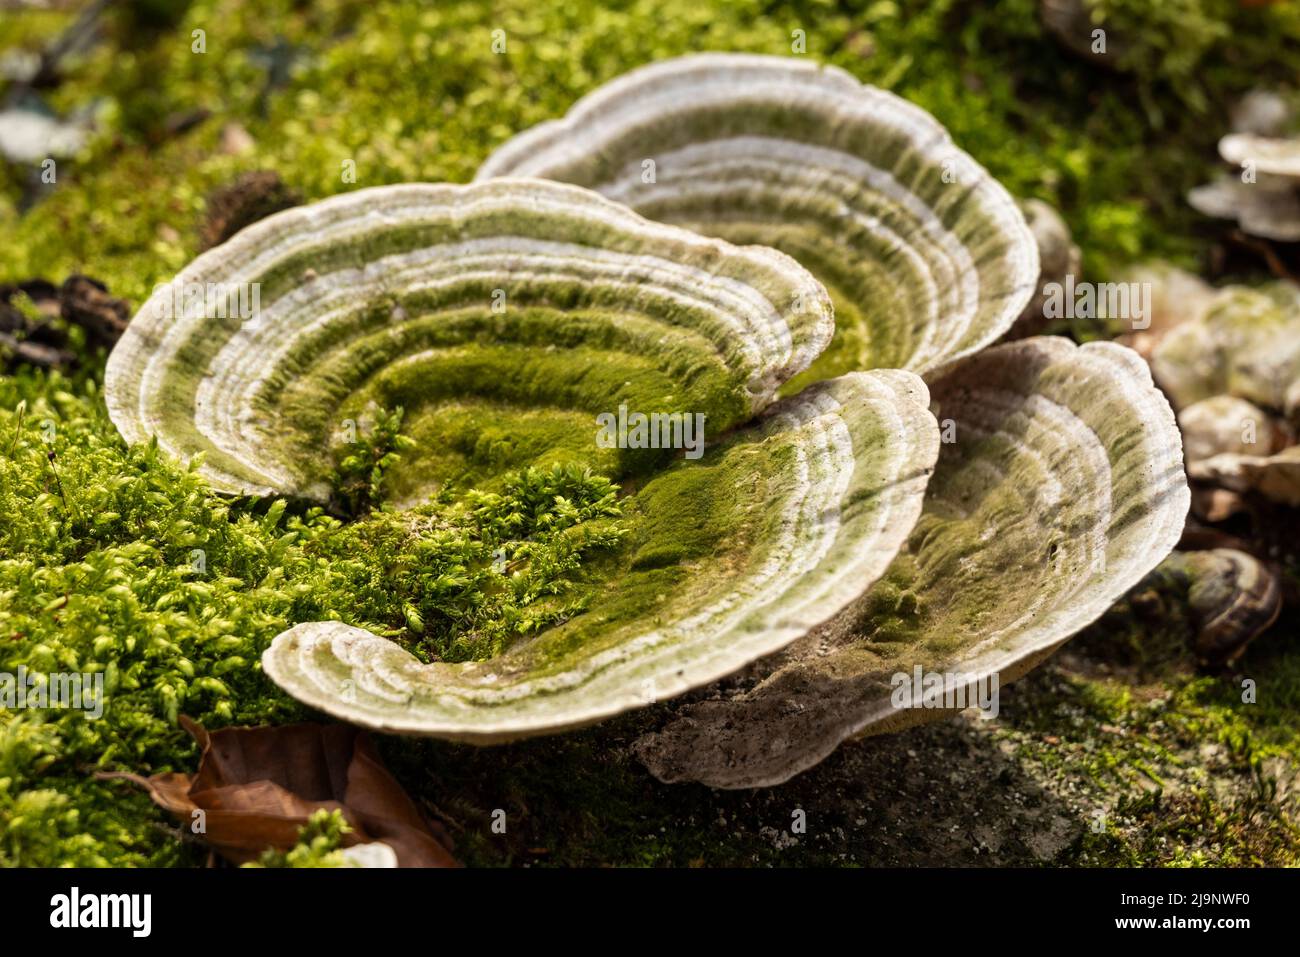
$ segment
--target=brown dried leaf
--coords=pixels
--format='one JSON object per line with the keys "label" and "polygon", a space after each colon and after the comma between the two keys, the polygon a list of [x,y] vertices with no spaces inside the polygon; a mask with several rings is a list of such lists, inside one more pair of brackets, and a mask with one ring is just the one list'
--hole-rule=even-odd
{"label": "brown dried leaf", "polygon": [[252,861],[269,847],[286,850],[295,845],[299,831],[315,810],[339,810],[352,829],[342,840],[345,847],[379,840],[393,848],[401,867],[456,867],[451,840],[443,826],[422,812],[383,765],[368,734],[353,726],[341,724],[307,724],[223,729],[209,733],[186,717],[181,724],[200,743],[202,754],[197,774],[167,773],[148,778],[126,773],[105,773],[99,777],[128,779],[147,789],[153,801],[189,826],[197,809],[203,812],[206,831],[199,836],[234,864]]}

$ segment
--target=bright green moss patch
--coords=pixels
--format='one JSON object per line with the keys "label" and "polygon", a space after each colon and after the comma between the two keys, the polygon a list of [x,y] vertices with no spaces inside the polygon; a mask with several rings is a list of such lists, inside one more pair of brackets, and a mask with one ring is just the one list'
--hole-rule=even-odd
{"label": "bright green moss patch", "polygon": [[392,410],[377,409],[368,435],[362,435],[360,426],[353,422],[356,440],[341,449],[336,466],[331,475],[332,503],[346,516],[357,516],[379,505],[385,497],[385,487],[389,471],[401,461],[401,452],[414,446],[414,441],[400,432],[404,409],[399,406]]}
{"label": "bright green moss patch", "polygon": [[544,471],[532,469],[507,477],[501,493],[472,491],[456,501],[448,498],[409,511],[377,513],[322,541],[310,551],[339,579],[337,593],[351,598],[344,616],[351,623],[393,636],[428,660],[459,661],[487,659],[505,651],[513,641],[576,615],[586,607],[586,595],[573,589],[576,574],[587,554],[615,547],[624,534],[616,520],[620,514],[615,485],[573,466]]}
{"label": "bright green moss patch", "polygon": [[[1214,678],[1167,672],[1159,684],[1123,674],[1112,677],[1050,667],[1018,684],[1002,716],[1021,755],[1041,769],[1038,774],[1077,794],[1087,825],[1059,863],[1094,866],[1294,866],[1300,862],[1300,830],[1290,784],[1294,779],[1295,734],[1292,710],[1284,728],[1277,725],[1279,700],[1267,707],[1241,701],[1241,674]],[[1279,674],[1281,686],[1295,667],[1296,651],[1275,639],[1273,647],[1247,659],[1245,674]],[[1079,639],[1084,649],[1091,648],[1096,629]]]}
{"label": "bright green moss patch", "polygon": [[[734,439],[709,449],[700,461],[679,461],[644,481],[621,500],[624,532],[616,550],[593,554],[580,573],[591,606],[587,614],[559,624],[538,641],[539,656],[534,665],[539,674],[562,670],[577,655],[589,656],[594,647],[612,647],[632,633],[644,632],[673,616],[673,609],[693,601],[697,592],[721,601],[745,567],[756,566],[767,556],[755,553],[756,543],[773,541],[777,537],[758,528],[762,521],[779,521],[782,489],[770,487],[763,477],[782,474],[780,459],[791,452],[777,443],[767,446],[745,431]],[[773,463],[761,465],[755,457],[770,457]]]}
{"label": "bright green moss patch", "polygon": [[0,671],[103,673],[106,695],[103,716],[95,721],[74,710],[5,712],[0,727],[0,855],[8,864],[175,862],[177,849],[143,803],[87,776],[96,768],[125,768],[144,773],[192,765],[196,753],[175,720],[185,712],[205,725],[258,724],[300,717],[302,709],[263,680],[256,662],[271,637],[298,621],[337,617],[385,631],[429,657],[457,660],[485,656],[575,610],[565,593],[582,557],[619,541],[617,491],[608,481],[573,468],[521,473],[496,493],[479,492],[407,513],[378,512],[346,526],[317,508],[289,510],[285,503],[230,502],[215,498],[197,477],[147,446],[125,449],[110,427],[91,381],[25,376],[0,380],[0,409],[13,409],[25,400],[25,414],[0,413],[0,552]]}
{"label": "bright green moss patch", "polygon": [[[711,429],[724,430],[750,414],[739,383],[703,336],[638,315],[517,306],[505,317],[472,307],[426,316],[395,327],[388,324],[391,306],[376,308],[348,338],[341,330],[305,338],[259,392],[257,406],[272,424],[265,433],[304,477],[320,469],[322,449],[338,444],[347,424],[370,419],[372,406],[405,408],[404,428],[416,445],[391,472],[395,501],[414,503],[442,487],[496,487],[505,471],[575,461],[617,478],[647,472],[667,459],[662,450],[604,449],[597,445],[596,416],[622,405],[644,414],[685,410],[706,415]],[[431,308],[431,302],[410,301],[403,309]]]}
{"label": "bright green moss patch", "polygon": [[297,843],[287,851],[269,849],[261,855],[257,861],[244,865],[251,868],[330,868],[348,866],[341,852],[342,837],[351,830],[340,811],[317,810],[300,830]]}

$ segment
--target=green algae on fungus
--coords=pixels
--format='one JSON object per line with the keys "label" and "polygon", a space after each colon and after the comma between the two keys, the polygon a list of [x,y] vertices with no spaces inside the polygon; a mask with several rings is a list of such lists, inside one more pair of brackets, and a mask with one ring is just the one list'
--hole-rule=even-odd
{"label": "green algae on fungus", "polygon": [[[245,494],[289,494],[324,501],[329,449],[347,423],[357,421],[370,403],[403,407],[417,429],[436,433],[461,454],[398,465],[392,480],[412,495],[458,481],[477,486],[509,468],[556,463],[558,452],[592,436],[593,417],[624,404],[644,412],[681,411],[704,414],[716,435],[742,423],[770,402],[777,388],[811,362],[831,336],[833,322],[827,294],[798,264],[773,250],[737,247],[651,222],[586,190],[544,181],[506,180],[470,186],[411,184],[363,190],[273,215],[198,258],[145,303],[108,360],[104,390],[113,421],[129,441],[155,436],[166,451],[186,459],[203,452],[200,472],[220,491]],[[616,479],[646,469],[662,456],[615,448],[598,461],[584,451],[579,460]],[[483,428],[505,428],[527,435],[509,454],[480,442]]]}
{"label": "green algae on fungus", "polygon": [[[427,664],[345,611],[289,629],[262,655],[265,673],[296,697],[335,715],[383,729],[492,742],[584,724],[713,680],[799,637],[859,595],[890,561],[913,523],[937,448],[937,429],[922,381],[904,370],[844,376],[774,405],[777,391],[821,354],[832,333],[831,305],[823,288],[796,261],[773,249],[739,246],[647,220],[589,190],[544,180],[498,179],[468,186],[410,184],[362,191],[271,216],[202,256],[145,304],[109,360],[105,388],[110,415],[128,440],[153,436],[225,492],[329,498],[324,476],[332,435],[379,409],[401,406],[415,443],[414,454],[345,457],[358,477],[373,460],[406,504],[467,487],[471,509],[502,488],[509,497],[518,468],[577,466],[629,486],[626,535],[596,520],[517,541],[464,533],[460,511],[438,511],[413,573],[375,587],[401,601],[406,633],[422,634],[432,609],[454,640],[429,639]],[[645,415],[691,415],[711,428],[707,455],[599,441],[594,424],[626,407]],[[486,579],[485,552],[495,545],[511,574],[496,591]],[[577,503],[554,494],[556,515],[576,514]],[[232,305],[251,286],[256,306],[245,313]],[[413,520],[373,518],[369,530]],[[624,549],[580,563],[626,538]]]}
{"label": "green algae on fungus", "polygon": [[900,729],[948,713],[936,704],[899,706],[892,692],[896,676],[921,672],[953,677],[969,702],[994,677],[1001,684],[1017,679],[1104,611],[1169,552],[1180,536],[1189,498],[1173,414],[1138,355],[1110,342],[1079,347],[1062,338],[1040,337],[1004,344],[962,361],[930,383],[941,418],[954,424],[953,441],[945,442],[910,542],[879,583],[839,618],[755,666],[745,679],[701,703],[688,706],[662,729],[638,740],[637,750],[654,774],[664,781],[696,780],[719,788],[777,784],[818,762],[848,737]]}
{"label": "green algae on fungus", "polygon": [[631,572],[594,562],[596,585],[588,610],[484,662],[423,664],[396,644],[366,630],[331,621],[303,623],[278,636],[262,658],[265,672],[299,700],[347,720],[386,731],[489,743],[580,726],[703,685],[791,642],[844,608],[886,568],[915,520],[926,480],[938,451],[938,432],[921,379],[901,370],[853,374],[819,384],[773,406],[760,424],[738,431],[695,463],[683,459],[651,478],[632,497],[628,547],[657,557]]}
{"label": "green algae on fungus", "polygon": [[578,101],[564,119],[541,124],[504,144],[480,168],[478,180],[505,175],[540,176],[587,186],[654,219],[737,242],[770,245],[793,256],[825,284],[836,306],[836,338],[809,371],[789,388],[855,369],[903,368],[925,373],[988,345],[1008,330],[1038,282],[1038,247],[1009,194],[922,109],[886,91],[866,86],[844,71],[795,58],[709,53],[654,63],[620,77]]}

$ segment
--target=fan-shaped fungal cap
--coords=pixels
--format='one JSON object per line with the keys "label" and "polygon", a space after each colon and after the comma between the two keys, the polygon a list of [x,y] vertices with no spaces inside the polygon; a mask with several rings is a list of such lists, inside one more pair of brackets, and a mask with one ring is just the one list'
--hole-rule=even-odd
{"label": "fan-shaped fungal cap", "polygon": [[[412,184],[361,190],[269,216],[197,259],[144,305],[109,358],[104,390],[112,420],[129,441],[156,436],[162,448],[185,459],[203,452],[202,472],[217,490],[236,493],[289,493],[323,499],[332,436],[372,400],[418,410],[433,454],[406,467],[429,482],[475,473],[472,435],[455,431],[469,412],[535,430],[520,456],[553,456],[591,433],[592,416],[626,403],[642,412],[687,410],[704,414],[718,435],[770,403],[778,387],[818,356],[833,332],[832,312],[824,289],[792,259],[770,249],[738,247],[648,220],[591,192],[552,182],[508,179],[467,186]],[[606,474],[626,471],[628,453],[612,450]]]}
{"label": "fan-shaped fungal cap", "polygon": [[925,373],[990,344],[1007,331],[1037,286],[1038,260],[1035,242],[1012,198],[925,111],[885,91],[864,85],[842,70],[791,58],[733,54],[702,54],[650,64],[613,81],[580,100],[564,119],[543,124],[508,141],[479,169],[479,180],[501,175],[543,176],[590,187],[658,221],[675,223],[737,242],[766,244],[791,254],[823,281],[836,304],[835,342],[802,381],[813,381],[853,369],[897,367]]}
{"label": "fan-shaped fungal cap", "polygon": [[[654,561],[690,565],[674,593],[625,601],[646,571],[635,567],[603,586],[588,610],[483,662],[423,664],[389,640],[337,621],[303,623],[276,638],[262,659],[266,674],[299,699],[352,722],[393,731],[491,742],[578,725],[706,683],[778,648],[835,614],[880,576],[914,524],[939,443],[925,385],[914,374],[894,370],[846,375],[772,406],[774,392],[826,345],[833,320],[821,285],[788,256],[765,248],[742,248],[648,220],[589,191],[553,182],[503,179],[468,187],[415,185],[366,190],[271,216],[200,258],[145,306],[112,356],[106,387],[114,420],[129,440],[153,434],[173,453],[205,455],[203,470],[219,489],[317,494],[330,426],[374,399],[415,410],[414,430],[471,413],[473,432],[538,415],[554,417],[535,447],[541,455],[593,460],[616,478],[635,471],[631,505],[648,545],[674,545],[674,524],[704,500],[723,535],[705,558],[660,548]],[[593,416],[627,402],[647,411],[663,408],[704,412],[717,434],[733,433],[697,461],[633,461],[621,451],[596,452]],[[443,444],[421,466],[443,475],[457,453]],[[232,307],[238,290],[258,288],[260,302],[246,315]],[[219,311],[206,309],[208,283],[226,296]],[[469,453],[462,469],[487,468]],[[762,411],[763,423],[734,431]]]}
{"label": "fan-shaped fungal cap", "polygon": [[[728,508],[730,531],[676,592],[625,617],[610,610],[619,590],[630,587],[638,572],[632,568],[611,585],[610,601],[594,600],[589,611],[484,662],[422,664],[394,642],[336,621],[301,624],[278,636],[262,658],[265,672],[295,698],[341,718],[376,729],[488,743],[573,727],[674,695],[727,674],[795,640],[845,607],[885,570],[919,514],[924,487],[938,451],[938,433],[923,382],[907,371],[853,373],[809,388],[772,408],[762,424],[739,432],[696,463],[683,461],[645,483],[634,499],[652,522],[671,525],[683,505],[680,495],[711,495],[717,508]],[[734,495],[726,507],[720,490]]]}
{"label": "fan-shaped fungal cap", "polygon": [[747,683],[684,711],[664,729],[639,740],[637,750],[655,775],[665,781],[694,780],[722,788],[774,785],[817,763],[849,736],[896,729],[950,712],[916,701],[915,674],[935,675],[954,692],[949,706],[976,702],[974,689],[1015,680],[1090,622],[1167,555],[1180,537],[1189,502],[1178,431],[1168,401],[1154,388],[1146,364],[1128,348],[1104,341],[1078,347],[1063,338],[1031,338],[994,347],[955,366],[930,384],[941,422],[953,421],[908,548],[859,604],[820,631],[755,665]]}
{"label": "fan-shaped fungal cap", "polygon": [[1187,196],[1188,203],[1198,212],[1214,218],[1235,220],[1244,232],[1251,235],[1283,242],[1300,241],[1300,193],[1288,183],[1278,184],[1272,181],[1244,182],[1236,175],[1219,176],[1214,182],[1191,189]]}
{"label": "fan-shaped fungal cap", "polygon": [[1280,177],[1300,183],[1300,138],[1272,137],[1246,133],[1232,133],[1222,138],[1219,143],[1220,156],[1229,164],[1239,167],[1252,164],[1256,175]]}
{"label": "fan-shaped fungal cap", "polygon": [[1043,332],[1050,321],[1044,310],[1048,297],[1048,284],[1065,282],[1068,276],[1080,277],[1083,257],[1080,248],[1074,243],[1069,228],[1058,212],[1049,203],[1036,199],[1027,199],[1019,203],[1037,245],[1040,267],[1040,275],[1035,293],[1015,322],[1006,338],[1023,338]]}

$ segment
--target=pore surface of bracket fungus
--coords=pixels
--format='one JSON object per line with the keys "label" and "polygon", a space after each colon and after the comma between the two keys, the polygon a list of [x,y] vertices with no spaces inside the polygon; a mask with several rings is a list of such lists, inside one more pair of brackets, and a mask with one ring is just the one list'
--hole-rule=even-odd
{"label": "pore surface of bracket fungus", "polygon": [[[762,247],[742,248],[648,220],[587,190],[546,181],[505,179],[466,187],[413,185],[366,190],[270,216],[203,256],[147,303],[112,357],[105,386],[114,420],[130,440],[152,435],[176,455],[204,454],[200,468],[219,490],[322,497],[323,452],[339,422],[375,401],[413,412],[415,433],[453,438],[416,464],[427,491],[445,481],[491,483],[502,468],[542,460],[578,462],[632,484],[640,550],[597,584],[591,609],[482,661],[422,663],[395,642],[338,621],[302,623],[277,637],[262,659],[267,674],[297,698],[345,719],[380,729],[488,742],[580,725],[712,681],[794,640],[840,611],[885,570],[915,522],[940,438],[923,381],[908,371],[847,374],[775,403],[779,386],[814,360],[832,333],[830,303],[818,283],[788,256]],[[643,449],[597,449],[595,416],[623,405],[646,411],[703,413],[719,438],[695,461]],[[224,292],[258,283],[260,307],[247,317],[183,294],[210,284]],[[706,555],[673,544],[676,529],[698,515],[703,501],[712,534]],[[664,564],[683,566],[671,593],[628,603]],[[539,436],[508,462],[477,438],[525,434],[530,425]]]}
{"label": "pore surface of bracket fungus", "polygon": [[924,373],[990,344],[1009,329],[1038,282],[1037,247],[1010,195],[922,109],[886,91],[864,85],[842,70],[792,58],[718,53],[681,57],[634,70],[581,99],[562,120],[544,123],[507,142],[479,169],[479,179],[503,175],[541,176],[587,186],[648,216],[737,242],[766,244],[793,255],[825,284],[836,306],[836,340],[796,386],[845,371],[893,367]]}

